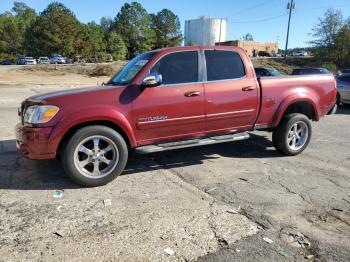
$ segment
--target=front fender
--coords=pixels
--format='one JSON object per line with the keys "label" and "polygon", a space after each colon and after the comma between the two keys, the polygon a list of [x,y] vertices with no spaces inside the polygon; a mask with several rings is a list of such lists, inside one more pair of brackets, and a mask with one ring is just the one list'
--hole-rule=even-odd
{"label": "front fender", "polygon": [[300,102],[304,102],[309,103],[313,107],[315,114],[315,120],[318,121],[320,116],[320,109],[318,105],[320,100],[318,96],[312,92],[308,91],[309,92],[305,92],[303,88],[303,92],[294,93],[286,97],[280,104],[276,112],[275,113],[273,120],[273,127],[274,127],[278,126],[284,114],[289,106],[295,103]]}
{"label": "front fender", "polygon": [[129,121],[126,116],[112,107],[94,107],[92,108],[84,108],[79,110],[72,113],[66,114],[62,117],[54,127],[49,138],[48,147],[48,152],[56,152],[59,144],[65,134],[73,127],[83,123],[95,121],[108,121],[113,123],[120,127],[125,133],[132,147],[136,146],[136,140],[135,135]]}

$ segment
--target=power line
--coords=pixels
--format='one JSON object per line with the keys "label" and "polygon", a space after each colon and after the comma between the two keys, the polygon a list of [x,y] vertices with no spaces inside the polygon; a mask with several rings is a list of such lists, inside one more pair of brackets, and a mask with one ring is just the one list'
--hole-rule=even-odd
{"label": "power line", "polygon": [[299,9],[296,11],[293,12],[299,13],[301,10],[301,12],[305,11],[309,11],[323,9],[337,8],[346,7],[350,7],[350,5],[341,5],[337,6],[326,6],[313,8],[309,8]]}
{"label": "power line", "polygon": [[242,9],[241,10],[236,12],[232,14],[232,16],[236,16],[234,15],[245,13],[252,10],[265,5],[267,4],[271,4],[273,2],[277,0],[272,0],[268,1],[264,0],[264,1],[258,4],[255,4],[246,8]]}
{"label": "power line", "polygon": [[229,23],[255,23],[267,21],[272,20],[288,15],[288,13],[285,13],[280,15],[269,17],[263,18],[258,20],[244,21],[229,21]]}

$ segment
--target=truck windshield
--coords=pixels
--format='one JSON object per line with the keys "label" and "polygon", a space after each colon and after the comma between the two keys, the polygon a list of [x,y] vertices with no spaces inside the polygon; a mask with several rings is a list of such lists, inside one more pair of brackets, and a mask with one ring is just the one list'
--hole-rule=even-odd
{"label": "truck windshield", "polygon": [[106,84],[119,85],[125,85],[130,83],[141,69],[149,62],[156,53],[157,52],[150,52],[143,54],[136,57],[126,64],[119,73],[118,73]]}

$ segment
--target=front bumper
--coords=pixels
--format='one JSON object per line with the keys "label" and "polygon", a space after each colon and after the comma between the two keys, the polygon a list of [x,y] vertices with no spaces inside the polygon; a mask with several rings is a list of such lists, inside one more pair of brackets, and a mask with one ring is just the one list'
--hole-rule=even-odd
{"label": "front bumper", "polygon": [[55,158],[56,154],[55,152],[48,152],[48,147],[49,139],[52,129],[51,127],[41,127],[43,128],[28,127],[24,126],[20,123],[15,126],[16,141],[16,145],[19,152],[25,157],[29,159],[51,159]]}

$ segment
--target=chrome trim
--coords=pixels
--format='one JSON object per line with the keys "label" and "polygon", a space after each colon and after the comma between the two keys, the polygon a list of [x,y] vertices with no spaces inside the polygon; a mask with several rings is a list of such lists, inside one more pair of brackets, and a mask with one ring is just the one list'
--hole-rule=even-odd
{"label": "chrome trim", "polygon": [[158,120],[151,121],[147,121],[137,122],[137,124],[147,124],[154,123],[165,122],[169,122],[181,120],[188,120],[192,119],[193,120],[203,118],[205,118],[205,115],[200,115],[196,116],[185,117],[177,118],[170,118]]}
{"label": "chrome trim", "polygon": [[178,86],[183,85],[198,84],[203,84],[203,82],[188,82],[184,83],[170,84],[163,84],[156,87],[167,87]]}
{"label": "chrome trim", "polygon": [[153,73],[145,77],[142,81],[142,85],[146,87],[158,86],[161,85],[162,81],[162,75],[158,73]]}
{"label": "chrome trim", "polygon": [[243,79],[248,80],[251,78],[247,78],[246,74],[245,76],[244,76],[240,78],[224,79],[220,80],[204,81],[203,84],[212,83],[220,82],[231,81],[245,80]]}
{"label": "chrome trim", "polygon": [[225,115],[238,114],[243,113],[247,113],[255,111],[255,109],[248,109],[246,110],[234,111],[219,113],[212,114],[208,114],[205,116],[209,117],[220,116]]}
{"label": "chrome trim", "polygon": [[[235,141],[244,140],[248,139],[250,137],[248,133],[244,132],[245,133],[240,133],[216,136],[207,137],[207,138],[188,140],[190,142],[186,143],[186,140],[161,144],[143,146],[136,148],[135,149],[137,153],[145,154],[150,153],[164,151],[177,149],[184,148],[200,146],[205,145],[216,144]],[[172,146],[168,146],[172,144],[174,145]]]}
{"label": "chrome trim", "polygon": [[220,82],[231,81],[245,80],[249,80],[253,78],[247,78],[247,76],[245,76],[241,78],[229,79],[220,80],[208,81],[192,82],[191,82],[175,84],[163,84],[156,87],[169,87],[181,85],[198,84],[204,84]]}

